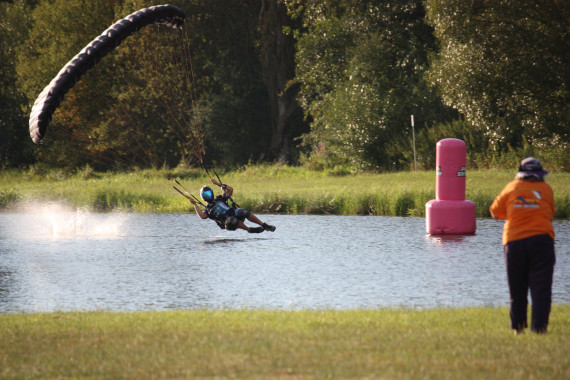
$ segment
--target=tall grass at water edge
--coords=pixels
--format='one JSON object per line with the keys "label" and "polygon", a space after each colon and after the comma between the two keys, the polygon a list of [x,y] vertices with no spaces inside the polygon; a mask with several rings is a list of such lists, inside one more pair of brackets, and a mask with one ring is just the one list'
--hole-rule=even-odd
{"label": "tall grass at water edge", "polygon": [[[339,171],[312,171],[299,167],[271,165],[259,165],[221,174],[222,180],[235,188],[234,199],[243,207],[257,213],[358,215],[415,216],[424,216],[426,202],[435,198],[435,173],[431,171],[384,173],[380,174],[366,173],[355,174]],[[30,202],[64,202],[73,207],[83,207],[93,211],[105,212],[115,210],[134,212],[191,212],[188,201],[177,193],[172,187],[175,178],[198,197],[201,186],[209,183],[208,177],[200,169],[177,169],[173,170],[143,170],[126,173],[100,173],[84,170],[71,174],[56,170],[40,173],[32,171],[0,171],[0,209],[9,210]],[[466,199],[475,201],[478,217],[489,217],[488,208],[497,194],[515,176],[512,171],[501,170],[467,171]],[[556,218],[565,219],[570,217],[570,173],[552,173],[547,176],[547,181],[554,189],[557,211]]]}
{"label": "tall grass at water edge", "polygon": [[504,308],[479,308],[423,310],[391,309],[335,311],[331,310],[272,311],[268,310],[203,310],[119,313],[98,312],[0,315],[0,378],[248,378],[252,379],[281,378],[307,379],[312,378],[483,379],[565,379],[570,377],[570,305],[554,305],[548,334],[514,336],[508,325],[508,310]]}

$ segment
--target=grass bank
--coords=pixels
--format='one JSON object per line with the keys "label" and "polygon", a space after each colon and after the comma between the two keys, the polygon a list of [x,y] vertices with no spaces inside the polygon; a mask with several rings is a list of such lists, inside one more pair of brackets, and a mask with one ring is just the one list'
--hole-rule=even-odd
{"label": "grass bank", "polygon": [[[304,168],[272,165],[247,166],[240,170],[221,174],[222,180],[235,188],[234,199],[243,207],[258,213],[315,214],[411,216],[424,216],[426,202],[435,198],[435,172],[362,173],[354,175],[346,172],[322,171],[311,171]],[[0,171],[0,209],[8,210],[29,202],[65,202],[74,207],[84,207],[94,211],[103,211],[119,210],[137,212],[189,212],[189,202],[172,189],[175,177],[198,196],[200,187],[209,182],[203,171],[197,169],[155,170],[145,170],[127,173],[96,173],[87,169],[71,174],[56,170],[41,172],[32,169],[25,171]],[[514,176],[513,171],[499,170],[468,171],[466,198],[476,203],[478,217],[489,217],[488,208],[497,194]],[[570,218],[570,173],[550,173],[547,178],[554,190],[557,209],[556,218],[565,219]]]}
{"label": "grass bank", "polygon": [[549,334],[543,335],[528,334],[515,337],[507,327],[508,313],[507,308],[485,308],[416,310],[394,309],[339,311],[270,311],[256,310],[144,312],[140,313],[69,313],[0,315],[0,378],[230,378],[396,378],[401,379],[434,378],[561,379],[570,377],[570,306],[555,305],[552,311]]}

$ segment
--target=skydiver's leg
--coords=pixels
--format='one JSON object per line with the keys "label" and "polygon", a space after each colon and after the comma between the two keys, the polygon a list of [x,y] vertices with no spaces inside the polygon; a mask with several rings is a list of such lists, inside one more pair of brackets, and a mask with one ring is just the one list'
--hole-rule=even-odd
{"label": "skydiver's leg", "polygon": [[250,213],[250,214],[247,219],[259,225],[265,230],[271,231],[271,232],[275,231],[276,227],[271,225],[269,225],[263,222],[253,214]]}
{"label": "skydiver's leg", "polygon": [[237,226],[238,228],[243,229],[249,232],[250,233],[260,233],[264,231],[265,230],[261,227],[249,227],[243,223],[241,220]]}
{"label": "skydiver's leg", "polygon": [[275,231],[276,228],[263,222],[256,216],[250,212],[246,210],[239,208],[236,211],[236,215],[243,218],[244,216],[248,220],[252,222],[257,224],[263,228],[263,230],[274,231]]}
{"label": "skydiver's leg", "polygon": [[260,219],[253,214],[251,213],[249,213],[249,215],[247,217],[248,220],[261,226],[263,223]]}

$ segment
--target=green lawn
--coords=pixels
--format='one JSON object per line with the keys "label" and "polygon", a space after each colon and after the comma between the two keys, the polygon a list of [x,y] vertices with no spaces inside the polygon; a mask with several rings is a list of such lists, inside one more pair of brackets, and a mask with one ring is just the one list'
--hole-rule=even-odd
{"label": "green lawn", "polygon": [[109,313],[103,312],[0,315],[0,378],[251,378],[255,379],[278,378],[311,379],[335,378],[440,379],[568,379],[570,373],[570,305],[553,307],[549,333],[545,335],[527,334],[515,337],[508,327],[508,310],[504,308],[481,308],[418,310],[394,309],[339,311],[267,311],[263,310],[187,311],[125,313]]}

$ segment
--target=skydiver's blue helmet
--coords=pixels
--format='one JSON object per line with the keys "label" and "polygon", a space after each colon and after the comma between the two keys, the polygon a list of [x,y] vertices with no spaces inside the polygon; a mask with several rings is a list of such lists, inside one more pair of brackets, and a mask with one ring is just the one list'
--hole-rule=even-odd
{"label": "skydiver's blue helmet", "polygon": [[213,201],[214,197],[214,194],[212,189],[208,186],[203,186],[200,191],[200,195],[203,200],[207,202],[209,202]]}

